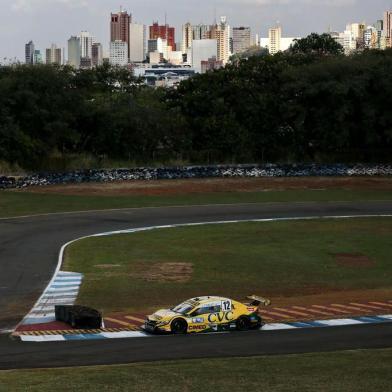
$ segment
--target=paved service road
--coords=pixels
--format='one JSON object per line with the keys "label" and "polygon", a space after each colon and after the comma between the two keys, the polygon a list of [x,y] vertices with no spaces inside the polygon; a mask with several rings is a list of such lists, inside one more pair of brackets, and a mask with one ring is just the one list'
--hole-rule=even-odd
{"label": "paved service road", "polygon": [[[59,249],[65,243],[76,238],[101,232],[157,225],[199,222],[287,217],[366,215],[392,214],[392,202],[331,203],[279,203],[134,209],[115,211],[75,213],[0,220],[0,330],[13,328],[30,309],[48,283],[56,267]],[[237,355],[251,355],[267,353],[300,352],[335,349],[367,347],[392,347],[391,324],[386,325],[346,327],[321,329],[222,335],[131,339],[126,341],[105,341],[46,344],[29,344],[12,341],[6,336],[0,336],[0,368],[58,366],[76,364],[119,363],[141,360],[188,358],[193,357]]]}

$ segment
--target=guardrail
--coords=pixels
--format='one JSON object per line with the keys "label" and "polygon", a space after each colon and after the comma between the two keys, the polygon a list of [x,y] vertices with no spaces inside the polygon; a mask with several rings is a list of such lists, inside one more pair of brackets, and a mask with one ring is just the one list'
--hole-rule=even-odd
{"label": "guardrail", "polygon": [[208,166],[193,166],[158,168],[103,169],[76,171],[65,173],[39,173],[20,178],[0,176],[0,189],[23,188],[33,186],[42,186],[60,184],[69,184],[93,182],[105,182],[139,180],[181,179],[198,178],[253,177],[299,177],[322,176],[328,177],[357,176],[392,176],[392,165],[376,164],[372,165],[364,164],[332,164],[328,165],[316,164],[294,164],[288,165],[266,164],[264,165],[230,165]]}

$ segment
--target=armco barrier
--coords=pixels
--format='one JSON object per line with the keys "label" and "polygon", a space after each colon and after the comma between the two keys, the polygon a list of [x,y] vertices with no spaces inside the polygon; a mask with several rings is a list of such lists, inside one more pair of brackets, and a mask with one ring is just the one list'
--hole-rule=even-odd
{"label": "armco barrier", "polygon": [[68,184],[92,182],[105,182],[139,180],[178,179],[197,178],[251,177],[297,177],[320,176],[392,176],[392,165],[376,164],[372,165],[358,164],[349,165],[341,164],[325,165],[315,164],[296,164],[288,165],[266,164],[264,165],[239,165],[205,166],[194,166],[159,168],[104,169],[76,171],[65,173],[41,173],[19,178],[0,176],[0,189],[22,188],[32,186],[42,186],[60,184]]}

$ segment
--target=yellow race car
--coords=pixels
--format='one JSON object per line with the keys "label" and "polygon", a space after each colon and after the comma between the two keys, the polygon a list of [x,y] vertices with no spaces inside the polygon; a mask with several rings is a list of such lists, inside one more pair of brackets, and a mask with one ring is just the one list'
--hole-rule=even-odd
{"label": "yellow race car", "polygon": [[179,334],[238,330],[243,331],[251,329],[258,329],[263,325],[263,321],[258,312],[260,305],[268,306],[271,302],[264,298],[252,295],[248,297],[250,303],[243,303],[222,297],[214,296],[205,296],[190,299],[171,309],[162,309],[147,317],[144,327],[145,330],[152,333],[166,333]]}

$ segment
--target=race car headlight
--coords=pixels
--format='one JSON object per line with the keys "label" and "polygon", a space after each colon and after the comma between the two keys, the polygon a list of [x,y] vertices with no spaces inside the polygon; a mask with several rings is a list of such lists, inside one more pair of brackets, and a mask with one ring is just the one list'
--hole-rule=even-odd
{"label": "race car headlight", "polygon": [[169,321],[162,321],[158,323],[158,326],[165,326],[169,324],[171,322]]}

